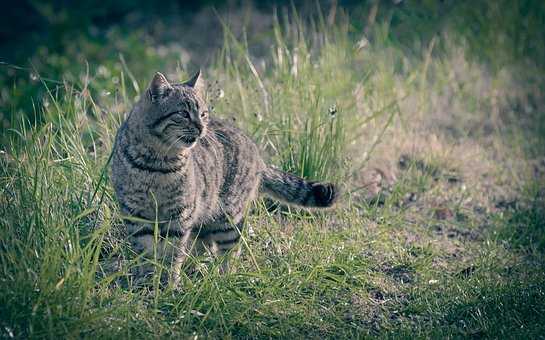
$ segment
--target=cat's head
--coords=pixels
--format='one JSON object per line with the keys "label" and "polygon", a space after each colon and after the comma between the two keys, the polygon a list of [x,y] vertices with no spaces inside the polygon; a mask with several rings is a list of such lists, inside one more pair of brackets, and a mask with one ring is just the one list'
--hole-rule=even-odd
{"label": "cat's head", "polygon": [[208,108],[205,101],[205,85],[199,70],[191,79],[183,83],[171,84],[162,73],[157,72],[152,79],[148,88],[131,116],[136,124],[135,128],[140,129],[142,134],[146,136],[148,141],[169,152],[177,152],[181,150],[190,148],[196,143],[198,139],[204,137],[207,131],[208,118]]}

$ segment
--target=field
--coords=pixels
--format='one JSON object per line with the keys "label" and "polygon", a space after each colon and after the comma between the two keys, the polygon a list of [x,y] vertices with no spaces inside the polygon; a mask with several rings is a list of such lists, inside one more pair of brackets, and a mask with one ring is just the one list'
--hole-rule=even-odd
{"label": "field", "polygon": [[[214,10],[204,7],[191,14],[130,14],[115,24],[87,26],[46,5],[37,7],[54,29],[37,45],[32,38],[4,48],[17,48],[0,60],[0,229],[0,338],[367,338],[545,338],[545,5],[536,1],[499,1],[494,3],[444,2],[379,2],[345,7],[328,4],[305,7],[279,5],[277,10],[247,6]],[[270,163],[308,179],[338,182],[343,192],[339,205],[328,211],[310,212],[278,205],[262,198],[249,208],[239,257],[233,259],[233,271],[219,275],[217,261],[205,258],[191,258],[180,290],[161,286],[157,276],[145,287],[134,284],[129,271],[139,261],[124,238],[120,214],[109,180],[110,152],[117,127],[157,70],[176,82],[186,79],[200,67],[208,83],[208,99],[214,115],[230,120],[253,137]]]}

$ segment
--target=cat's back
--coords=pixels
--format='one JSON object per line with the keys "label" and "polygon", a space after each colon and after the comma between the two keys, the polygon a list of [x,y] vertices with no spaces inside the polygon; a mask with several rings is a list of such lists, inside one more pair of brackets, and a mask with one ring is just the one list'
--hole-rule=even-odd
{"label": "cat's back", "polygon": [[245,201],[257,191],[261,173],[265,167],[257,145],[251,138],[230,123],[222,119],[212,118],[209,124],[208,139],[213,141],[221,146],[222,154],[222,161],[219,165],[223,174],[223,180],[219,188],[219,193],[220,199],[225,203],[236,204],[237,201]]}
{"label": "cat's back", "polygon": [[259,149],[254,141],[247,135],[228,121],[217,118],[212,118],[209,124],[209,130],[207,134],[209,135],[211,140],[221,144],[224,155],[224,162],[230,164],[235,167],[240,167],[256,165],[261,165],[262,162]]}

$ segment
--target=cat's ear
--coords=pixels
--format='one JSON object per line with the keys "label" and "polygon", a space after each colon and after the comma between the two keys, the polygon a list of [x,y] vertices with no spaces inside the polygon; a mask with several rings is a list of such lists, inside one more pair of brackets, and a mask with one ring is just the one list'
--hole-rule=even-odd
{"label": "cat's ear", "polygon": [[172,88],[170,84],[164,75],[160,72],[156,72],[151,82],[148,90],[149,96],[152,102],[154,102],[161,98],[165,97],[170,92]]}
{"label": "cat's ear", "polygon": [[204,98],[205,90],[205,84],[200,68],[193,77],[189,80],[184,83],[184,85],[188,86],[193,88],[201,98]]}

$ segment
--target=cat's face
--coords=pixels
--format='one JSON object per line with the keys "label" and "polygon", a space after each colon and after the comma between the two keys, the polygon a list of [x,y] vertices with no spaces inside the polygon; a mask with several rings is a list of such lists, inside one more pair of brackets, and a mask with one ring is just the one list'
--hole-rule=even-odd
{"label": "cat's face", "polygon": [[190,148],[195,145],[198,139],[204,137],[207,131],[208,117],[208,109],[204,99],[204,84],[199,71],[191,80],[180,84],[170,84],[162,73],[156,73],[141,103],[142,107],[138,110],[140,123],[138,128],[145,130],[141,132],[146,134],[151,139],[163,149],[170,153]]}

